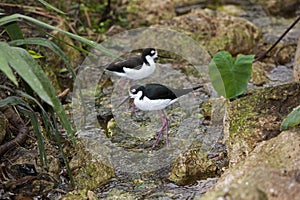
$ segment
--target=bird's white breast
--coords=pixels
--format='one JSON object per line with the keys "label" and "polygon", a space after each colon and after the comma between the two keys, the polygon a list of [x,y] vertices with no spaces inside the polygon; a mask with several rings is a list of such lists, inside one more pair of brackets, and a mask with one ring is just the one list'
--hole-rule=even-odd
{"label": "bird's white breast", "polygon": [[176,100],[167,99],[163,99],[151,100],[147,97],[145,96],[141,101],[139,97],[137,97],[134,99],[134,103],[138,109],[139,108],[140,110],[147,111],[161,110],[163,109],[176,101]]}
{"label": "bird's white breast", "polygon": [[145,64],[143,64],[141,68],[137,70],[137,69],[124,68],[125,74],[126,74],[125,76],[130,79],[136,80],[145,78],[151,75],[155,70],[155,64],[153,63],[154,64],[150,64],[150,66]]}

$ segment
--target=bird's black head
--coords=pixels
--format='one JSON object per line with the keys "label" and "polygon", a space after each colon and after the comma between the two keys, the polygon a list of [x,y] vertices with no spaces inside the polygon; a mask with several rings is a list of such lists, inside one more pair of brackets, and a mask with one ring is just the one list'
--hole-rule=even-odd
{"label": "bird's black head", "polygon": [[147,62],[146,56],[150,56],[153,60],[154,59],[158,57],[157,51],[153,48],[147,48],[143,50],[142,54],[142,58],[145,63],[149,65],[148,60]]}
{"label": "bird's black head", "polygon": [[[143,98],[144,94],[145,87],[143,86],[137,85],[135,85],[131,87],[129,93],[130,98],[135,98],[139,96],[141,99]],[[139,93],[140,92],[142,93]]]}

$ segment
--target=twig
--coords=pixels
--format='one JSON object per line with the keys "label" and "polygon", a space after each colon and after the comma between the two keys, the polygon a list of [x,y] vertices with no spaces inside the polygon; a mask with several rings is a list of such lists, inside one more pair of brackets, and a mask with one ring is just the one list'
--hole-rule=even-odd
{"label": "twig", "polygon": [[269,49],[262,54],[261,55],[257,55],[254,61],[253,62],[253,63],[258,61],[264,59],[271,50],[278,44],[291,29],[298,23],[300,19],[300,14],[297,18],[286,30],[277,40]]}
{"label": "twig", "polygon": [[16,115],[16,114],[11,107],[2,107],[1,109],[0,107],[0,111],[4,113],[9,122],[18,130],[18,133],[15,139],[12,140],[1,145],[0,148],[0,156],[4,154],[6,152],[15,147],[24,143],[27,137],[29,130],[26,126],[21,118]]}
{"label": "twig", "polygon": [[70,89],[68,88],[66,89],[62,92],[59,94],[58,93],[58,98],[61,99],[62,99],[67,96],[67,95],[70,91]]}

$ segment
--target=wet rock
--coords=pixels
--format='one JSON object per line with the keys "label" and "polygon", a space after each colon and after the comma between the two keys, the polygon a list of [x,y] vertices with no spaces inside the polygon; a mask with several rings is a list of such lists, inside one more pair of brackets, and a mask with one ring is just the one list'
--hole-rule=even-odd
{"label": "wet rock", "polygon": [[137,199],[137,198],[133,196],[133,195],[128,192],[116,189],[112,189],[109,193],[107,197],[104,199],[111,200],[117,200],[121,199],[132,200]]}
{"label": "wet rock", "polygon": [[273,84],[271,85],[279,85],[284,83],[291,82],[293,80],[292,73],[293,73],[291,68],[287,67],[283,65],[280,65],[273,68],[268,75],[267,75],[271,82],[269,82]]}
{"label": "wet rock", "polygon": [[297,48],[294,61],[293,69],[293,73],[294,81],[300,81],[300,36],[298,40]]}
{"label": "wet rock", "polygon": [[214,11],[207,9],[203,10],[199,9],[195,9],[190,13],[167,20],[161,22],[160,25],[167,26],[179,31],[181,31],[190,36],[204,46],[211,54],[215,54],[218,50],[226,50],[235,55],[239,53],[250,54],[256,46],[258,41],[261,37],[261,32],[255,25],[248,21],[242,18],[229,16],[220,14]]}
{"label": "wet rock", "polygon": [[8,121],[4,114],[1,112],[0,113],[0,144],[2,143],[6,135],[6,130],[8,125]]}
{"label": "wet rock", "polygon": [[158,23],[161,20],[165,19],[169,19],[175,16],[175,11],[174,4],[172,0],[167,0],[163,1],[157,0],[141,1],[136,0],[132,1],[129,1],[129,5],[127,5],[127,15],[128,19],[133,27],[138,27],[142,25],[149,25]]}
{"label": "wet rock", "polygon": [[76,184],[78,188],[82,188],[90,190],[94,189],[100,185],[100,184],[104,183],[114,176],[114,170],[111,163],[108,160],[100,158],[95,156],[84,148],[82,144],[78,145],[77,153],[72,159],[70,162],[70,167],[73,172],[74,177]]}
{"label": "wet rock", "polygon": [[227,112],[226,127],[224,133],[224,138],[226,143],[230,165],[233,165],[244,159],[254,148],[257,144],[259,142],[270,139],[277,136],[280,132],[280,125],[282,121],[292,110],[294,108],[299,105],[300,87],[300,83],[292,83],[283,85],[261,89],[250,92],[243,97],[231,102]]}
{"label": "wet rock", "polygon": [[258,199],[299,199],[300,195],[300,184],[299,180],[300,168],[300,161],[299,157],[300,145],[300,129],[296,130],[283,132],[275,138],[259,143],[244,161],[229,169],[223,174],[211,191],[206,194],[202,199],[206,200],[213,199],[239,199],[243,200]]}
{"label": "wet rock", "polygon": [[63,197],[62,200],[98,200],[97,195],[92,191],[85,189],[81,190],[75,190],[71,192],[70,192]]}
{"label": "wet rock", "polygon": [[216,176],[215,172],[217,168],[213,161],[208,158],[207,153],[204,152],[199,149],[192,149],[190,150],[184,154],[179,156],[175,161],[170,171],[168,179],[174,182],[179,185],[184,185],[193,183],[195,180],[199,179],[203,179]]}

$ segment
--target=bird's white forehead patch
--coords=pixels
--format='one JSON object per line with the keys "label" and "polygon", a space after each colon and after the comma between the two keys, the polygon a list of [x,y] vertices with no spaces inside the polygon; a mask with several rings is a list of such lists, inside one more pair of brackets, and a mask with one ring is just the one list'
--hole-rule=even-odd
{"label": "bird's white forehead patch", "polygon": [[152,49],[151,54],[155,54],[155,50],[153,50]]}
{"label": "bird's white forehead patch", "polygon": [[132,92],[136,92],[136,89],[133,88],[131,91]]}

